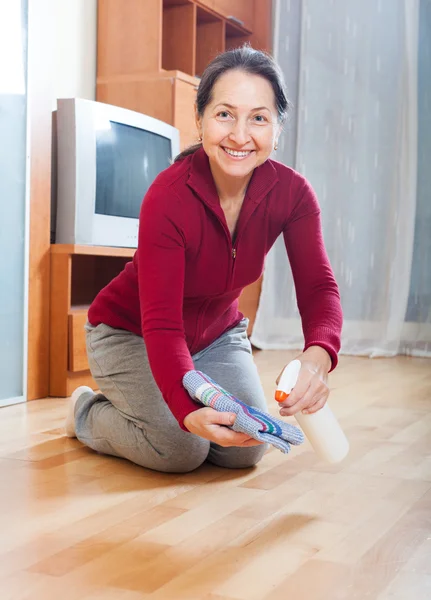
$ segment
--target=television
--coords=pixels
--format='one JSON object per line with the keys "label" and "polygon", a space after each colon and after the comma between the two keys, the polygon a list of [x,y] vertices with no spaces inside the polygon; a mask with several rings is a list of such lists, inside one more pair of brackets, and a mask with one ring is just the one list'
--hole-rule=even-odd
{"label": "television", "polygon": [[155,118],[126,109],[84,99],[69,98],[58,100],[56,117],[57,195],[55,202],[55,243],[126,247],[137,248],[138,222],[141,204],[145,194],[157,175],[171,164],[173,159],[179,152],[179,133],[177,129]]}

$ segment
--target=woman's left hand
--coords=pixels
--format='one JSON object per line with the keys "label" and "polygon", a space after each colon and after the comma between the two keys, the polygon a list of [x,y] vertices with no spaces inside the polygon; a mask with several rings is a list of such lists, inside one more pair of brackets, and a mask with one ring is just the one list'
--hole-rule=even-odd
{"label": "woman's left hand", "polygon": [[[331,359],[328,353],[321,346],[312,346],[296,357],[301,363],[301,367],[296,385],[286,400],[280,404],[280,415],[285,416],[290,416],[300,412],[307,414],[315,413],[322,408],[325,404],[329,395],[329,389],[327,384],[328,372],[331,367]],[[278,383],[281,376],[281,372],[276,382]]]}

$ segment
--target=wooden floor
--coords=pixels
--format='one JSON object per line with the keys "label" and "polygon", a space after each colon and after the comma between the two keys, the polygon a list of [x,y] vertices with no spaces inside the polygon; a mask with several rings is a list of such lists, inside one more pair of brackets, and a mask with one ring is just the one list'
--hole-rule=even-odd
{"label": "wooden floor", "polygon": [[[64,438],[62,428],[66,402],[56,398],[0,409],[0,600],[133,600],[143,598],[167,600],[426,600],[431,599],[431,360],[402,357],[387,359],[341,358],[340,366],[331,377],[331,404],[351,441],[351,453],[342,465],[330,466],[320,463],[307,443],[287,456],[275,450],[268,453],[256,469],[234,472],[206,465],[194,473],[180,476],[153,473],[118,459],[95,454],[76,441]],[[273,413],[277,412],[272,399],[275,378],[290,355],[279,352],[259,352],[256,359]]]}

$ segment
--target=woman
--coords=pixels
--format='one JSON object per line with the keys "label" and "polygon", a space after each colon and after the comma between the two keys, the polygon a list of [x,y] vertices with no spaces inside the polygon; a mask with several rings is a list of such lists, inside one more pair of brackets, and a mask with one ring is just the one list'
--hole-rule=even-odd
{"label": "woman", "polygon": [[299,356],[302,366],[297,385],[279,412],[289,416],[300,410],[315,412],[323,406],[328,396],[327,375],[337,364],[342,316],[338,289],[323,245],[318,200],[306,180],[294,170],[268,159],[277,143],[288,108],[282,76],[272,58],[247,46],[220,54],[204,71],[197,94],[196,119],[200,143],[183,152],[152,184],[141,207],[138,251],[122,273],[98,294],[90,308],[87,329],[87,349],[91,372],[102,393],[97,395],[89,388],[79,387],[72,396],[65,432],[97,451],[129,459],[142,466],[164,472],[188,472],[207,460],[222,467],[239,468],[257,464],[267,447],[244,434],[228,429],[235,416],[194,403],[182,385],[183,374],[196,368],[247,404],[266,410],[266,403],[247,336],[247,322],[238,310],[238,298],[243,288],[260,277],[266,254],[282,232],[295,283],[305,340],[304,350]]}

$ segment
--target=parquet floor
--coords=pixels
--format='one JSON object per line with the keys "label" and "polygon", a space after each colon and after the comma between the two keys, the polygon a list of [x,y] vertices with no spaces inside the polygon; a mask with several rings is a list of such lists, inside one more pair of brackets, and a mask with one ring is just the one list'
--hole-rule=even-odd
{"label": "parquet floor", "polygon": [[[430,600],[431,596],[431,360],[402,357],[372,360],[342,356],[339,367],[331,377],[331,404],[351,442],[350,456],[339,466],[321,464],[307,443],[286,456],[270,450],[256,470],[229,471],[207,465],[187,475],[165,475],[148,471],[118,459],[95,454],[76,441],[64,438],[62,428],[66,405],[64,399],[47,399],[0,410],[0,600],[134,600],[150,598],[156,600]],[[277,413],[272,399],[275,379],[290,353],[257,352],[256,359],[272,412]]]}

